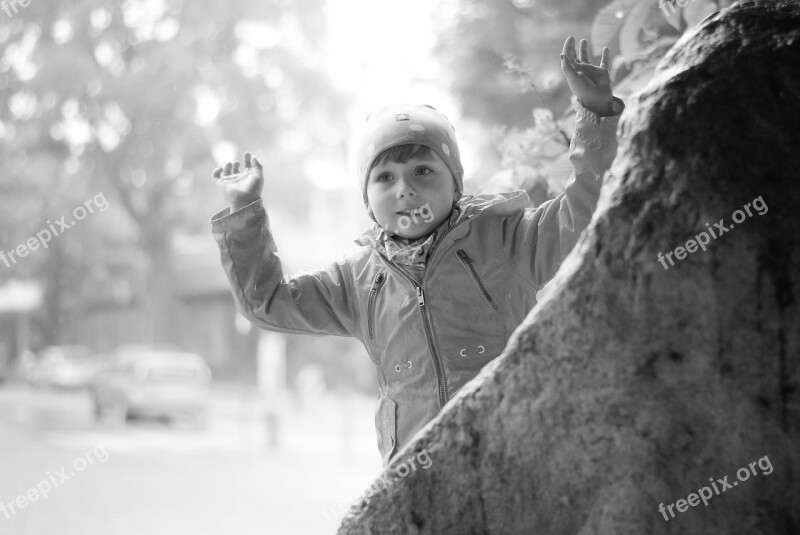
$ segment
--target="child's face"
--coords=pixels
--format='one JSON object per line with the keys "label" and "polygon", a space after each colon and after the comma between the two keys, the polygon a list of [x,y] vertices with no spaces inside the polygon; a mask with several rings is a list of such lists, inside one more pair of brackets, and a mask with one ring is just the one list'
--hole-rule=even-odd
{"label": "child's face", "polygon": [[453,176],[446,164],[438,155],[431,151],[427,156],[412,157],[405,163],[386,161],[376,165],[371,169],[367,184],[367,197],[378,224],[391,233],[407,239],[415,239],[428,235],[434,230],[450,215],[456,190]]}

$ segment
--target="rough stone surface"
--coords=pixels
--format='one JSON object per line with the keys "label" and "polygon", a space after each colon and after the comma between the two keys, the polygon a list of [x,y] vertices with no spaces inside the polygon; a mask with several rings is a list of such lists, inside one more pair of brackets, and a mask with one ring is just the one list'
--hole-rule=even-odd
{"label": "rough stone surface", "polygon": [[[662,534],[800,534],[800,223],[800,3],[785,2],[741,4],[711,17],[682,39],[661,63],[652,84],[630,100],[622,124],[619,152],[590,228],[564,265],[546,295],[515,334],[503,355],[488,365],[396,459],[383,474],[396,477],[394,467],[424,449],[432,461],[429,469],[418,469],[384,489],[369,492],[351,510],[339,530],[344,534]],[[733,212],[760,195],[769,212],[753,215],[667,271],[656,259],[722,219],[729,226]],[[725,476],[739,484],[666,521],[658,510]],[[737,482],[736,471],[767,455],[774,471]]]}

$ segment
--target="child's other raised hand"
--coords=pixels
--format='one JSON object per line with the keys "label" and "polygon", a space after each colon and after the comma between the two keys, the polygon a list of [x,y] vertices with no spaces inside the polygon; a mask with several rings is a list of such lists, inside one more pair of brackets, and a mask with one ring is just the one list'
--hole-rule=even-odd
{"label": "child's other raised hand", "polygon": [[613,115],[612,104],[613,97],[608,69],[610,51],[607,47],[603,48],[599,66],[592,65],[588,53],[588,42],[584,39],[580,40],[579,54],[576,58],[575,47],[575,40],[573,36],[569,36],[565,41],[561,57],[561,67],[572,92],[587,109],[602,116]]}
{"label": "child's other raised hand", "polygon": [[244,169],[240,170],[240,161],[226,163],[224,168],[216,168],[212,174],[212,180],[220,187],[225,198],[229,202],[231,213],[259,199],[263,188],[263,165],[248,152],[244,152]]}

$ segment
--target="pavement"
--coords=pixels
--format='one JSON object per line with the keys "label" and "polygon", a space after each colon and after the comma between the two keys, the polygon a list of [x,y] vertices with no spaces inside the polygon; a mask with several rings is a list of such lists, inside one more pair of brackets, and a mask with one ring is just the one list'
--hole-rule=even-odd
{"label": "pavement", "polygon": [[0,535],[36,535],[221,534],[334,534],[347,509],[381,472],[373,425],[374,400],[368,396],[320,394],[314,398],[286,397],[264,403],[252,391],[217,385],[210,396],[211,409],[207,427],[198,430],[189,424],[145,420],[119,424],[95,422],[90,397],[84,392],[58,392],[5,383],[0,390]]}

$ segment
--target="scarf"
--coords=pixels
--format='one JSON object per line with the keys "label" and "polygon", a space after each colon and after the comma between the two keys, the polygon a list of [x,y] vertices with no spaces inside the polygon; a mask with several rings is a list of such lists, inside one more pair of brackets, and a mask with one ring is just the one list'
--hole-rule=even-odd
{"label": "scarf", "polygon": [[427,257],[431,248],[436,241],[436,237],[445,230],[453,227],[461,221],[466,213],[460,205],[455,205],[452,211],[450,218],[442,223],[438,228],[427,236],[423,236],[412,242],[407,244],[390,235],[381,227],[377,237],[378,242],[383,244],[386,253],[389,260],[402,265],[420,267],[424,267],[427,262]]}

